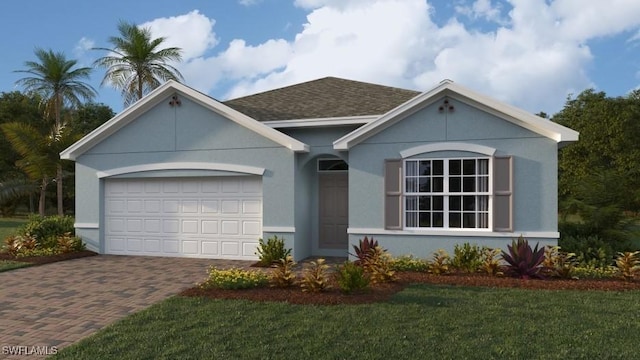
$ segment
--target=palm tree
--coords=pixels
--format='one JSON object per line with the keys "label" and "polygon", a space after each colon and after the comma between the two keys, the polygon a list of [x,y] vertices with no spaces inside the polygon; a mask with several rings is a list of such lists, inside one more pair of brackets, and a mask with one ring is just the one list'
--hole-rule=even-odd
{"label": "palm tree", "polygon": [[[46,118],[54,117],[55,123],[52,129],[52,139],[59,139],[65,125],[61,115],[64,106],[75,107],[81,104],[81,100],[90,101],[96,96],[96,91],[82,80],[88,79],[92,69],[87,67],[74,68],[78,61],[67,59],[64,53],[36,48],[34,53],[39,61],[25,61],[26,70],[17,70],[16,72],[25,73],[30,75],[17,81],[16,84],[23,86],[25,91],[37,94],[41,96]],[[57,210],[59,215],[63,215],[62,163],[57,159],[56,181],[57,185]]]}
{"label": "palm tree", "polygon": [[169,80],[183,81],[183,77],[177,69],[167,63],[181,61],[181,49],[177,47],[158,49],[167,38],[161,37],[152,39],[150,28],[140,28],[131,23],[121,21],[118,26],[120,37],[111,37],[107,40],[113,45],[113,49],[105,48],[93,48],[97,50],[109,51],[108,55],[98,59],[94,62],[94,66],[106,68],[106,73],[100,85],[109,84],[122,91],[125,107],[140,99],[147,93]]}

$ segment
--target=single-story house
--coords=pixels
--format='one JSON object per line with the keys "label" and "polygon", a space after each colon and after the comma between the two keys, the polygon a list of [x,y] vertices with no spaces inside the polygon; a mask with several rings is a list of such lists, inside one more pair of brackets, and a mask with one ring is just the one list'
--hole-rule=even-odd
{"label": "single-story house", "polygon": [[411,254],[426,258],[439,248],[452,252],[454,245],[466,242],[502,249],[519,235],[546,246],[557,243],[557,150],[561,145],[578,140],[577,132],[446,80],[425,93],[337,78],[329,77],[222,102],[172,80],[161,86],[62,152],[61,158],[76,161],[76,230],[91,250],[108,254],[171,256],[254,260],[259,238],[282,237],[296,260],[311,256],[347,256],[353,245],[366,236],[374,238],[394,255]]}

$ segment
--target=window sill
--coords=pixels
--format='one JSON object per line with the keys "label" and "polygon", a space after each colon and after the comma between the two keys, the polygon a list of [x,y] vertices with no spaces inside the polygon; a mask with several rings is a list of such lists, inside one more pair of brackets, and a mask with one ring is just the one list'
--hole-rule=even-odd
{"label": "window sill", "polygon": [[493,237],[516,238],[522,235],[524,238],[544,238],[555,239],[559,238],[559,232],[555,231],[534,231],[512,232],[494,232],[490,230],[447,230],[417,229],[391,230],[377,228],[348,228],[347,233],[361,235],[388,235],[411,236],[432,236],[455,237]]}

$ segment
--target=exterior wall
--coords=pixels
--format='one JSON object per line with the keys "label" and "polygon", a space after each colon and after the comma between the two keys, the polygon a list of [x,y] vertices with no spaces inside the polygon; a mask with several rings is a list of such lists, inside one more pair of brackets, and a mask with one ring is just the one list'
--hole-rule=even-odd
{"label": "exterior wall", "polygon": [[333,151],[333,141],[356,129],[359,126],[337,126],[325,128],[308,128],[282,129],[282,132],[303,142],[310,146],[310,152],[297,154],[296,177],[296,217],[295,221],[296,239],[294,250],[296,259],[301,259],[312,255],[321,256],[346,256],[346,251],[319,249],[319,212],[317,160],[321,158],[340,158],[348,162],[348,153]]}
{"label": "exterior wall", "polygon": [[[169,107],[168,102],[162,102],[78,158],[76,162],[76,222],[77,232],[92,250],[103,252],[104,248],[100,240],[104,238],[102,231],[104,179],[98,177],[96,172],[131,166],[155,163],[198,162],[231,164],[257,167],[266,169],[263,176],[263,228],[294,228],[294,197],[295,165],[294,152],[184,98],[180,107]],[[119,176],[122,177],[197,176],[243,175],[225,171],[167,170],[143,172]],[[295,241],[293,234],[288,240]]]}
{"label": "exterior wall", "polygon": [[[557,234],[557,144],[552,140],[460,102],[448,98],[455,109],[453,113],[442,113],[438,111],[439,102],[424,108],[353,147],[349,153],[350,165],[349,192],[350,210],[350,243],[355,244],[366,235],[372,236],[395,255],[412,253],[417,256],[429,256],[440,247],[451,251],[456,242],[473,242],[494,247],[506,248],[512,239],[522,234],[531,234],[528,238],[532,243],[538,240],[555,245]],[[440,142],[463,142],[487,146],[496,149],[496,155],[512,155],[514,159],[513,200],[513,233],[506,233],[450,231],[388,231],[384,230],[384,159],[399,159],[401,151],[421,145]],[[462,156],[479,156],[471,152],[448,151],[416,155],[412,158]]]}

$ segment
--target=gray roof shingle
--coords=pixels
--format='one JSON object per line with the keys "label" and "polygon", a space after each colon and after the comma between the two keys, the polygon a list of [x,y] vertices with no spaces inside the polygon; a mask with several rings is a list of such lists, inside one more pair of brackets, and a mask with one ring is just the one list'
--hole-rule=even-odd
{"label": "gray roof shingle", "polygon": [[315,80],[235,99],[224,101],[224,104],[259,121],[285,120],[373,115],[383,114],[418,95],[420,92],[350,80],[332,77],[327,77]]}

